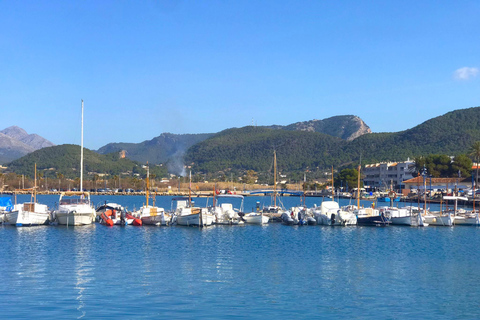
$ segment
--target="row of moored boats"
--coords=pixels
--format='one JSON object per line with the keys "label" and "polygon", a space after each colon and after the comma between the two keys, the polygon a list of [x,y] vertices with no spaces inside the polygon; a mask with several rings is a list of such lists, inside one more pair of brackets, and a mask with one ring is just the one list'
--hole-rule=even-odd
{"label": "row of moored boats", "polygon": [[[117,203],[105,203],[94,208],[88,192],[63,192],[60,197],[57,207],[51,211],[45,204],[37,203],[34,197],[31,201],[19,204],[12,204],[10,198],[0,198],[0,223],[17,226],[29,226],[51,224],[74,226],[92,224],[96,222],[109,226],[118,225],[148,225],[167,226],[172,225],[195,226],[255,224],[262,225],[271,222],[280,222],[287,225],[314,225],[347,226],[351,225],[370,226],[404,225],[411,226],[423,226],[434,225],[439,226],[470,225],[475,226],[480,224],[478,211],[468,211],[461,209],[457,209],[457,201],[462,197],[450,197],[456,202],[453,209],[440,212],[434,212],[411,206],[400,208],[395,207],[361,208],[351,205],[342,207],[335,201],[323,201],[320,206],[309,208],[304,206],[292,207],[288,211],[276,206],[261,208],[257,202],[257,208],[247,213],[243,211],[243,195],[215,195],[213,205],[204,207],[195,206],[190,197],[178,197],[172,199],[172,208],[169,210],[149,204],[149,198],[139,210],[129,211]],[[235,203],[239,203],[238,208],[234,207]]]}

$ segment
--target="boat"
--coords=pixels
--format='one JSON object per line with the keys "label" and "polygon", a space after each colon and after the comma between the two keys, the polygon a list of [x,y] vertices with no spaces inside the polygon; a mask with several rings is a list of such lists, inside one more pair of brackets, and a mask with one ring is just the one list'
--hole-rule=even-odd
{"label": "boat", "polygon": [[206,208],[195,207],[193,203],[189,198],[183,197],[177,197],[172,199],[172,201],[176,202],[176,207],[175,214],[177,218],[177,224],[184,226],[208,226],[212,225],[216,217]]}
{"label": "boat", "polygon": [[92,224],[95,220],[96,214],[95,210],[90,199],[90,193],[80,191],[76,192],[70,191],[72,192],[61,192],[59,199],[58,208],[53,213],[53,217],[59,225],[75,226]]}
{"label": "boat", "polygon": [[4,222],[5,215],[13,210],[13,205],[10,197],[0,197],[0,224]]}
{"label": "boat", "polygon": [[30,226],[43,225],[48,223],[50,219],[50,211],[47,205],[37,203],[36,198],[36,163],[35,165],[34,174],[35,178],[34,179],[35,183],[32,190],[31,201],[20,204],[15,204],[12,210],[4,215],[4,223],[7,224],[17,226]]}
{"label": "boat", "polygon": [[191,171],[190,174],[190,178],[189,197],[176,197],[171,200],[176,203],[175,213],[178,225],[187,226],[198,226],[203,227],[212,225],[216,217],[205,207],[195,207],[191,199]]}
{"label": "boat", "polygon": [[249,224],[254,224],[259,225],[268,224],[270,217],[266,215],[262,212],[250,212],[252,213],[245,214],[243,217],[244,221]]}
{"label": "boat", "polygon": [[364,226],[387,226],[390,222],[385,216],[384,214],[379,212],[379,210],[372,208],[360,208],[360,177],[361,167],[359,164],[358,169],[357,194],[357,205],[353,212],[357,219],[357,225]]}
{"label": "boat", "polygon": [[133,219],[126,219],[126,211],[124,207],[119,204],[115,203],[106,203],[96,208],[97,221],[102,224],[111,225],[106,221],[110,218],[112,225],[125,225],[132,224]]}
{"label": "boat", "polygon": [[80,191],[61,192],[57,210],[54,211],[54,219],[61,225],[88,225],[94,223],[96,215],[96,213],[90,198],[90,192],[83,192],[83,122],[84,104],[82,99],[81,133],[80,178]]}
{"label": "boat", "polygon": [[392,225],[420,226],[428,226],[421,214],[420,208],[416,207],[409,206],[401,208],[391,207],[385,207],[379,208],[379,211],[385,215]]}
{"label": "boat", "polygon": [[[243,212],[243,207],[244,197],[241,195],[214,195],[214,204],[212,208],[213,213],[215,217],[214,224],[227,225],[233,225],[244,224],[244,222],[239,215]],[[237,199],[241,201],[239,208],[233,208],[233,200]]]}
{"label": "boat", "polygon": [[137,211],[133,213],[133,216],[140,218],[143,224],[145,225],[166,226],[171,224],[173,220],[173,215],[165,212],[164,208],[159,207],[155,206],[155,199],[153,199],[153,205],[149,205],[149,191],[150,187],[149,182],[149,167],[147,162],[146,192],[146,202],[144,206],[143,206]]}
{"label": "boat", "polygon": [[[443,200],[455,200],[454,210],[448,210],[435,212],[431,212],[428,214],[424,215],[425,222],[433,226],[453,226],[455,223],[455,219],[457,214],[457,210],[458,200],[465,200],[463,201],[469,200],[465,197],[459,196],[443,196]],[[459,225],[467,225],[468,221],[464,215],[462,220],[460,217],[457,221]]]}
{"label": "boat", "polygon": [[316,220],[319,225],[344,226],[357,224],[357,219],[356,215],[351,212],[340,209],[338,202],[334,201],[323,201],[320,206],[320,208],[316,207],[313,210],[314,216]]}

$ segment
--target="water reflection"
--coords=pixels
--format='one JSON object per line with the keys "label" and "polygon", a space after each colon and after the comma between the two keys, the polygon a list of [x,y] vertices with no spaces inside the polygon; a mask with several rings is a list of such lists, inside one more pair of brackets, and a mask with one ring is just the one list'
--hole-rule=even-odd
{"label": "water reflection", "polygon": [[93,267],[95,264],[95,256],[92,252],[92,245],[95,229],[95,225],[89,226],[75,227],[72,231],[74,234],[74,242],[72,250],[74,251],[75,278],[76,280],[74,289],[77,290],[77,294],[76,298],[77,304],[76,308],[79,313],[77,319],[84,318],[87,314],[85,301],[88,296],[91,282],[96,281],[93,272]]}

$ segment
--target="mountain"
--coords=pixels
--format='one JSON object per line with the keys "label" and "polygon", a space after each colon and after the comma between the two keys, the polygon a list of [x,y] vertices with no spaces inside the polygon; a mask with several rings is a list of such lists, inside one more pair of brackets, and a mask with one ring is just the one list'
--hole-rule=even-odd
{"label": "mountain", "polygon": [[28,145],[5,134],[0,132],[0,163],[2,164],[13,160],[21,157],[29,153],[34,151],[34,149]]}
{"label": "mountain", "polygon": [[[62,145],[44,148],[30,153],[7,164],[7,172],[14,172],[17,174],[24,174],[33,178],[34,165],[36,162],[38,171],[43,171],[52,178],[55,178],[57,173],[61,173],[64,177],[73,179],[79,176],[80,158],[80,146],[74,145],[66,144]],[[84,148],[84,165],[85,179],[91,173],[105,173],[111,175],[117,175],[128,172],[131,174],[140,173],[145,174],[144,170],[139,163],[125,158],[121,158],[117,153],[102,155],[88,149]],[[161,171],[158,167],[151,167],[150,173],[165,176],[166,170]]]}
{"label": "mountain", "polygon": [[234,171],[244,170],[267,171],[271,169],[273,161],[273,151],[277,150],[278,168],[287,171],[302,171],[308,168],[324,167],[338,161],[333,157],[337,152],[337,148],[347,144],[345,140],[318,132],[281,130],[262,127],[247,126],[242,128],[227,129],[212,137],[193,146],[187,151],[185,159],[187,164],[192,165],[195,171],[212,172],[221,170]]}
{"label": "mountain", "polygon": [[332,165],[337,167],[358,164],[362,159],[362,163],[385,161],[398,161],[422,155],[435,154],[455,155],[468,152],[471,145],[476,141],[480,141],[480,107],[453,111],[441,116],[429,120],[411,129],[394,133],[376,133],[364,134],[350,141],[315,132],[315,126],[318,122],[295,124],[291,126],[302,131],[278,130],[278,127],[266,128],[247,127],[226,130],[190,148],[186,154],[187,163],[191,164],[194,171],[211,172],[225,170],[239,171],[250,170],[263,171],[269,169],[268,165],[271,161],[273,150],[277,151],[279,169],[289,172],[296,172],[310,170],[314,168],[325,169]]}
{"label": "mountain", "polygon": [[36,150],[46,147],[54,146],[54,144],[40,136],[36,134],[29,134],[23,129],[17,126],[12,126],[0,131],[0,163],[5,163],[21,157]]}
{"label": "mountain", "polygon": [[364,121],[357,116],[351,115],[343,115],[324,119],[322,120],[312,120],[303,122],[299,122],[285,126],[269,126],[269,128],[280,129],[294,131],[305,131],[322,133],[341,138],[345,140],[350,141],[364,134],[371,133],[371,129],[366,125]]}
{"label": "mountain", "polygon": [[212,136],[214,134],[180,134],[162,133],[161,135],[150,140],[144,141],[140,143],[110,143],[100,148],[97,152],[101,154],[105,154],[115,152],[125,151],[126,157],[130,159],[144,163],[148,162],[152,164],[168,163],[170,171],[173,172],[180,173],[183,169],[183,157],[186,150],[193,145],[206,139]]}

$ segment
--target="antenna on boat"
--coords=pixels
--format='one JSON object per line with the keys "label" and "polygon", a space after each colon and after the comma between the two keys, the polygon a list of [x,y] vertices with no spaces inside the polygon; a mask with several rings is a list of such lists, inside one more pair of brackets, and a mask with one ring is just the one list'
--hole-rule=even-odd
{"label": "antenna on boat", "polygon": [[80,169],[80,192],[83,192],[83,133],[84,115],[84,103],[82,98],[81,103],[82,103],[81,112],[81,150]]}

